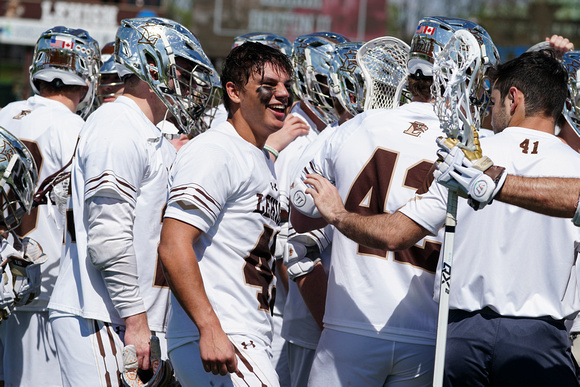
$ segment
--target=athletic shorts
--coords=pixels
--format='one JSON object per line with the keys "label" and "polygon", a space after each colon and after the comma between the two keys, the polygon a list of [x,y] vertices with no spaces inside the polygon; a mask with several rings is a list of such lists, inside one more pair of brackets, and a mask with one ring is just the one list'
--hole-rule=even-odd
{"label": "athletic shorts", "polygon": [[68,315],[50,319],[58,353],[63,384],[65,386],[119,386],[119,378],[123,368],[122,352],[124,345],[116,330],[121,331],[120,327],[115,327],[110,324],[95,320],[85,319],[78,316]]}
{"label": "athletic shorts", "polygon": [[228,335],[236,350],[239,374],[233,373],[223,376],[204,371],[200,355],[199,342],[191,339],[168,339],[169,357],[178,380],[182,386],[195,387],[205,387],[212,386],[229,387],[233,386],[258,387],[266,386],[271,387],[279,387],[278,377],[272,363],[271,347],[259,341],[250,339],[246,336],[236,335]]}
{"label": "athletic shorts", "polygon": [[503,317],[486,307],[483,311],[469,312],[458,310],[450,310],[445,362],[444,386],[468,386],[472,387],[493,385],[497,387],[526,386],[578,386],[570,348],[570,339],[563,320],[555,320],[548,318]]}
{"label": "athletic shorts", "polygon": [[431,386],[433,381],[433,369],[435,349],[434,345],[415,344],[386,340],[338,331],[325,327],[319,341],[311,371],[308,386],[318,387],[354,386],[358,387],[371,386],[398,386],[402,387]]}
{"label": "athletic shorts", "polygon": [[0,325],[0,380],[4,380],[6,387],[13,386],[36,386],[51,387],[62,386],[60,371],[56,348],[48,315],[48,311],[40,312],[14,311],[10,318],[4,321]]}

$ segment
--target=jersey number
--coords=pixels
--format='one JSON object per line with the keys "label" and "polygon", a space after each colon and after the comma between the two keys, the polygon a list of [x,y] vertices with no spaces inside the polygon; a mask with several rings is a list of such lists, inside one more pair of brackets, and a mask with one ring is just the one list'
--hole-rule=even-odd
{"label": "jersey number", "polygon": [[534,141],[532,144],[532,148],[530,153],[530,141],[529,139],[525,139],[524,141],[520,143],[520,148],[522,148],[522,153],[529,154],[527,153],[533,154],[537,154],[538,152],[539,141]]}
{"label": "jersey number", "polygon": [[259,310],[267,311],[274,305],[274,293],[271,298],[269,290],[274,275],[269,263],[273,253],[270,247],[270,242],[274,233],[273,229],[265,225],[258,241],[251,252],[244,259],[246,262],[243,268],[244,277],[246,284],[260,289],[257,292],[257,299],[259,303]]}
{"label": "jersey number", "polygon": [[[378,147],[373,155],[363,168],[354,182],[346,199],[345,208],[350,211],[364,215],[373,215],[383,213],[399,155],[400,153]],[[406,250],[394,253],[395,261],[407,263],[420,267],[432,272],[436,269],[441,244],[425,241],[424,246],[414,246]],[[422,161],[406,169],[403,186],[415,191],[420,188],[433,162]],[[387,251],[370,248],[362,245],[358,245],[358,254],[375,256],[387,258]]]}

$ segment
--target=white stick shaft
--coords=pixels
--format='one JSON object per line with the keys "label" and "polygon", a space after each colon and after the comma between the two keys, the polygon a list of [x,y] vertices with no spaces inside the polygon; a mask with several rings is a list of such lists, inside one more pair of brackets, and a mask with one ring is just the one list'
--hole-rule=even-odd
{"label": "white stick shaft", "polygon": [[449,189],[447,205],[447,210],[445,226],[445,235],[443,249],[443,262],[441,276],[437,329],[433,387],[442,387],[444,370],[448,320],[450,291],[451,275],[451,271],[453,259],[454,241],[456,223],[457,203],[457,192]]}

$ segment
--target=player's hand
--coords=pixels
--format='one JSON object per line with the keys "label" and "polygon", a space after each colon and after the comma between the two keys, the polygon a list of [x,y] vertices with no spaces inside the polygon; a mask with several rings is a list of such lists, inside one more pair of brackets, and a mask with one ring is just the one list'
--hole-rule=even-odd
{"label": "player's hand", "polygon": [[312,196],[320,214],[329,224],[336,224],[341,214],[346,213],[346,211],[341,198],[336,188],[329,180],[318,174],[307,174],[304,183],[311,186],[305,190],[305,193]]}
{"label": "player's hand", "polygon": [[126,329],[124,339],[125,345],[134,345],[135,347],[139,369],[146,370],[150,368],[150,342],[151,332],[148,325],[146,314],[145,312],[125,318]]}
{"label": "player's hand", "polygon": [[546,41],[549,42],[551,48],[555,50],[559,59],[561,60],[564,54],[570,51],[574,50],[574,44],[567,39],[559,35],[554,35],[549,38],[547,36]]}
{"label": "player's hand", "polygon": [[287,116],[281,129],[268,137],[266,144],[279,152],[286,148],[293,140],[300,136],[308,134],[310,127],[303,119],[290,113]]}
{"label": "player's hand", "polygon": [[229,373],[238,372],[237,364],[237,360],[234,347],[225,332],[219,327],[213,327],[206,331],[200,331],[200,340],[199,344],[202,363],[205,371],[210,372],[215,375],[226,375]]}
{"label": "player's hand", "polygon": [[[449,147],[450,142],[440,137],[436,140],[440,148],[438,152],[438,160],[436,164],[437,169],[433,174],[438,183],[469,198],[469,203],[475,210],[481,209],[491,202],[503,185],[506,177],[505,168],[501,167],[494,167],[492,161],[485,156],[483,156],[473,161],[469,160],[464,150],[456,146]],[[473,156],[472,152],[468,155]]]}

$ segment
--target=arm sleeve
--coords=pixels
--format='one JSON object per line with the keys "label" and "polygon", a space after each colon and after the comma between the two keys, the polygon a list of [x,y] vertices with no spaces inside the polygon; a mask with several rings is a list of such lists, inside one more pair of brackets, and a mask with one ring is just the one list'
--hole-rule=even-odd
{"label": "arm sleeve", "polygon": [[87,200],[88,224],[88,238],[87,245],[90,262],[100,271],[111,299],[121,318],[125,318],[146,311],[145,306],[141,297],[138,282],[137,261],[133,245],[133,233],[134,207],[131,203],[117,199],[97,196]]}

